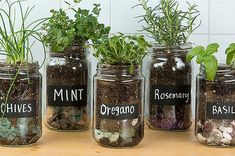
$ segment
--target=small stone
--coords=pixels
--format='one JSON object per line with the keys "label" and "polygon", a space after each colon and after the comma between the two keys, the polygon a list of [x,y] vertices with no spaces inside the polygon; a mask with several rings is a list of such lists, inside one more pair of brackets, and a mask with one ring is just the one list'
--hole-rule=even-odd
{"label": "small stone", "polygon": [[105,132],[103,133],[105,138],[110,138],[112,134],[111,132]]}
{"label": "small stone", "polygon": [[124,128],[126,129],[122,129],[120,135],[123,139],[127,138],[131,138],[131,137],[135,136],[135,129],[133,128]]}
{"label": "small stone", "polygon": [[221,140],[223,137],[223,135],[221,131],[217,129],[214,129],[210,134],[208,140],[207,141],[208,145],[212,145],[217,146],[221,144]]}
{"label": "small stone", "polygon": [[222,138],[223,135],[222,132],[218,129],[213,129],[212,133],[213,131],[213,133],[219,135],[217,136]]}
{"label": "small stone", "polygon": [[223,132],[223,137],[228,140],[232,140],[232,139],[231,135],[225,132]]}
{"label": "small stone", "polygon": [[232,126],[235,126],[235,121],[234,119],[231,123]]}
{"label": "small stone", "polygon": [[225,138],[221,139],[222,146],[229,146],[231,144],[231,140],[229,140]]}
{"label": "small stone", "polygon": [[167,119],[163,119],[161,122],[161,126],[163,129],[170,130],[173,126],[172,122],[170,121],[172,120]]}
{"label": "small stone", "polygon": [[204,143],[208,140],[199,133],[198,135],[197,133],[197,138],[200,143]]}
{"label": "small stone", "polygon": [[209,122],[205,122],[203,125],[203,129],[202,127],[203,131],[207,132],[211,132],[213,129],[213,125]]}
{"label": "small stone", "polygon": [[110,143],[116,142],[119,138],[120,134],[119,136],[119,133],[115,132],[111,135],[110,135],[109,139]]}
{"label": "small stone", "polygon": [[135,118],[132,122],[132,126],[136,127],[134,126],[136,126],[138,122],[138,117],[136,120]]}
{"label": "small stone", "polygon": [[219,129],[220,131],[228,133],[232,133],[233,132],[233,128],[232,127],[228,127],[220,126]]}
{"label": "small stone", "polygon": [[95,129],[95,138],[98,140],[102,139],[104,136],[103,132],[99,130]]}

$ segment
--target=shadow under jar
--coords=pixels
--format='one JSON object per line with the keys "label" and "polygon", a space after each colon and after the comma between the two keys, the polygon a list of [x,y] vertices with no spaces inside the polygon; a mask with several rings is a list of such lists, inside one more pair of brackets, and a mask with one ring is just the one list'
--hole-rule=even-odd
{"label": "shadow under jar", "polygon": [[89,128],[90,121],[89,108],[89,100],[90,96],[88,96],[90,86],[89,83],[90,62],[87,56],[87,50],[82,46],[73,46],[62,53],[50,53],[49,60],[47,64],[46,71],[47,78],[46,82],[47,92],[46,122],[47,127],[53,130],[66,131],[81,131],[85,130]]}
{"label": "shadow under jar", "polygon": [[195,134],[198,141],[202,144],[213,146],[235,146],[235,70],[230,67],[226,66],[227,65],[220,64],[214,80],[215,81],[209,81],[206,79],[205,68],[201,65],[200,72],[197,76],[196,109],[196,121]]}
{"label": "shadow under jar", "polygon": [[144,94],[144,78],[140,67],[136,65],[134,71],[131,75],[129,66],[121,65],[112,65],[98,64],[97,74],[94,77],[94,106],[93,129],[93,138],[97,141],[99,145],[106,147],[120,148],[136,146],[140,143],[144,136],[144,123],[143,116]]}
{"label": "shadow under jar", "polygon": [[179,131],[188,129],[192,125],[191,116],[191,70],[191,64],[186,62],[186,56],[188,52],[191,48],[191,45],[186,45],[179,47],[174,47],[166,48],[168,47],[158,46],[154,45],[150,52],[147,64],[147,81],[146,85],[147,91],[147,103],[146,109],[147,115],[147,122],[150,128],[154,129],[167,130],[179,130]]}
{"label": "shadow under jar", "polygon": [[34,143],[41,137],[42,133],[42,121],[41,88],[41,79],[42,79],[39,69],[38,62],[23,64],[10,65],[4,62],[5,61],[0,61],[0,145],[5,146],[20,146],[29,145]]}

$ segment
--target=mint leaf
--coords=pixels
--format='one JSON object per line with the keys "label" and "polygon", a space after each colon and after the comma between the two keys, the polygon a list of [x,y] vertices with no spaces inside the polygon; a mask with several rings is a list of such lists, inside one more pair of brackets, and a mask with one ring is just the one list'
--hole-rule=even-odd
{"label": "mint leaf", "polygon": [[216,74],[218,67],[218,62],[215,56],[211,55],[210,55],[205,59],[204,64],[205,68],[207,77],[207,80],[211,80],[210,81],[214,80],[214,78]]}
{"label": "mint leaf", "polygon": [[206,48],[206,52],[208,55],[213,54],[217,52],[218,52],[219,45],[217,44],[219,43],[213,43],[207,46],[209,47]]}

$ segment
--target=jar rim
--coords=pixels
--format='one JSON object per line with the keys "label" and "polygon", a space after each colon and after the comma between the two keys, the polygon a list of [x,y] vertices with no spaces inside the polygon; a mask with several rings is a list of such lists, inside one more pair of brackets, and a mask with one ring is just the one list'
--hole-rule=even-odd
{"label": "jar rim", "polygon": [[20,70],[32,70],[36,68],[39,68],[39,62],[36,60],[32,60],[34,61],[27,62],[20,64],[11,64],[7,63],[5,59],[0,59],[0,70],[2,70],[15,71],[19,69],[20,66]]}
{"label": "jar rim", "polygon": [[[219,63],[218,66],[218,68],[216,72],[218,74],[229,72],[234,69],[232,68],[233,67],[224,63]],[[200,66],[200,70],[203,71],[205,71],[205,67],[202,63]]]}
{"label": "jar rim", "polygon": [[192,43],[188,42],[184,44],[180,45],[176,45],[168,46],[162,44],[158,44],[154,42],[153,42],[151,43],[150,43],[153,49],[166,50],[187,50],[192,49],[193,45],[192,47]]}
{"label": "jar rim", "polygon": [[[85,45],[74,44],[66,48],[65,49],[65,50],[61,52],[53,52],[50,47],[49,52],[49,54],[52,55],[57,56],[61,56],[67,54],[72,54],[74,50],[75,51],[79,49],[82,50],[86,53],[87,53],[87,50],[86,45]],[[81,52],[80,50],[79,53]]]}

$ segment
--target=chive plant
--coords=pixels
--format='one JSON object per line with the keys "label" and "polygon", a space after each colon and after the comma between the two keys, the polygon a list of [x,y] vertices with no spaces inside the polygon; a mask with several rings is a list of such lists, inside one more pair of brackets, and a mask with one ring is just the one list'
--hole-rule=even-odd
{"label": "chive plant", "polygon": [[[33,57],[31,49],[34,43],[31,42],[31,39],[35,39],[35,41],[39,41],[42,45],[45,53],[45,47],[42,41],[42,37],[40,33],[40,25],[48,19],[44,18],[40,19],[32,22],[28,24],[25,24],[28,22],[28,18],[34,7],[27,7],[24,12],[23,7],[21,1],[17,0],[11,3],[9,0],[5,0],[3,3],[7,4],[7,9],[0,8],[0,54],[5,56],[7,64],[15,66],[16,70],[16,73],[12,81],[7,93],[6,97],[4,97],[6,103],[7,103],[10,95],[20,71],[22,69],[22,65],[30,66],[27,64],[33,62]],[[16,19],[20,19],[20,27],[17,26]],[[19,7],[19,12],[15,12],[15,7]],[[5,115],[3,113],[2,117]]]}

